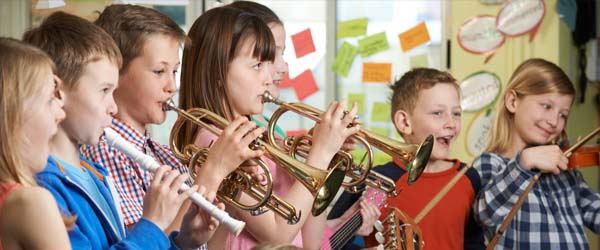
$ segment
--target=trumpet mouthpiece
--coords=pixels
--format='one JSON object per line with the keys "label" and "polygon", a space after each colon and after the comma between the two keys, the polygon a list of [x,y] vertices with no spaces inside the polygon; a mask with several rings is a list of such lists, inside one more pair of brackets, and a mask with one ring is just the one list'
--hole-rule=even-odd
{"label": "trumpet mouthpiece", "polygon": [[278,104],[282,103],[268,91],[265,91],[262,96],[262,102],[265,103],[269,103],[269,102]]}
{"label": "trumpet mouthpiece", "polygon": [[170,100],[165,101],[162,106],[162,110],[165,111],[167,111],[174,110],[175,106],[175,105],[172,99],[168,99]]}

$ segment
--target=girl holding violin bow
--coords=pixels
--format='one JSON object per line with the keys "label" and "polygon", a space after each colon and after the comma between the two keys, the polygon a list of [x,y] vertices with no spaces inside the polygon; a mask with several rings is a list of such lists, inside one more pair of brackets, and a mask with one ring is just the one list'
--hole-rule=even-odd
{"label": "girl holding violin bow", "polygon": [[503,95],[497,105],[497,115],[491,130],[489,143],[485,152],[474,160],[473,166],[480,174],[483,188],[476,199],[474,210],[479,221],[491,232],[497,232],[505,218],[512,216],[511,209],[516,206],[514,218],[510,224],[504,223],[498,238],[493,240],[487,249],[589,249],[588,243],[583,226],[600,233],[600,194],[592,190],[585,182],[581,173],[576,170],[567,171],[569,162],[568,155],[551,142],[561,139],[575,94],[575,89],[566,74],[556,65],[542,59],[528,59],[515,70]]}

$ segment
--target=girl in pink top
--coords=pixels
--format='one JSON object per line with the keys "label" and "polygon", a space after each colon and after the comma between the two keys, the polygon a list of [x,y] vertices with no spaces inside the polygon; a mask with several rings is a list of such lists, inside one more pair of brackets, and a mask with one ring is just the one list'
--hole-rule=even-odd
{"label": "girl in pink top", "polygon": [[38,49],[9,38],[0,38],[0,99],[0,231],[1,249],[71,249],[65,223],[72,224],[72,218],[63,220],[53,196],[46,190],[36,185],[32,175],[44,169],[49,153],[49,140],[57,132],[57,124],[66,116],[62,108],[63,103],[56,97],[55,92],[60,81],[53,73],[54,64],[46,54]]}
{"label": "girl in pink top", "polygon": [[[231,121],[240,117],[262,114],[262,94],[273,81],[267,65],[274,60],[276,51],[273,36],[268,26],[258,16],[230,7],[222,7],[209,10],[197,19],[187,35],[191,38],[191,44],[185,47],[182,62],[182,73],[179,108],[187,109],[196,107],[207,109]],[[314,197],[301,183],[283,173],[271,163],[271,170],[274,170],[273,179],[276,184],[273,192],[294,206],[302,215],[299,222],[294,225],[288,224],[287,220],[270,212],[257,216],[252,216],[246,211],[230,207],[226,208],[229,213],[247,222],[244,234],[235,238],[223,230],[217,231],[209,243],[209,249],[248,249],[260,242],[293,243],[308,249],[318,249],[322,238],[327,215],[311,216],[311,210]],[[330,161],[348,136],[358,132],[358,126],[348,127],[356,113],[355,105],[348,115],[344,116],[345,102],[334,102],[321,117],[322,121],[315,127],[313,145],[305,163],[318,168],[326,169]],[[182,144],[197,143],[198,146],[209,146],[214,137],[196,128],[190,127],[177,136]],[[248,204],[255,201],[243,194],[239,201]],[[233,141],[241,147],[249,146]],[[256,126],[253,122],[248,126]]]}

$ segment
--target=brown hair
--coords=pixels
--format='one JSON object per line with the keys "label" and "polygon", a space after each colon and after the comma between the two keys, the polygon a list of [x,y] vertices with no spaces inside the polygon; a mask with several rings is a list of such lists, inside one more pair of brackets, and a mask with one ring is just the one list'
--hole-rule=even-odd
{"label": "brown hair", "polygon": [[391,116],[393,121],[394,114],[399,110],[403,110],[410,113],[414,110],[420,91],[426,89],[432,88],[437,84],[450,84],[456,87],[457,91],[459,91],[458,85],[454,77],[449,73],[430,68],[415,68],[405,73],[399,80],[390,86],[392,90],[391,103]]}
{"label": "brown hair", "polygon": [[121,55],[115,43],[107,33],[87,20],[61,11],[52,14],[44,20],[40,26],[25,33],[23,37],[23,41],[38,47],[48,53],[55,63],[57,68],[56,74],[63,80],[64,85],[68,88],[74,88],[79,79],[83,73],[85,66],[89,63],[97,61],[105,57],[115,65],[120,66],[122,62]]}
{"label": "brown hair", "polygon": [[23,123],[24,115],[26,108],[24,104],[28,99],[33,98],[41,91],[44,82],[42,77],[46,77],[44,74],[52,73],[54,65],[48,55],[39,49],[22,43],[16,40],[9,38],[0,38],[0,159],[0,182],[7,182],[12,181],[31,186],[36,185],[31,172],[24,165],[23,152],[25,152],[27,147],[27,142],[23,140],[24,135],[20,133],[20,127]]}
{"label": "brown hair", "polygon": [[145,43],[148,38],[153,35],[165,35],[175,39],[183,43],[187,43],[188,39],[184,31],[170,17],[153,9],[137,5],[119,4],[107,6],[101,13],[98,18],[94,23],[109,33],[111,37],[115,40],[123,56],[123,64],[119,71],[122,74],[127,71],[128,66],[131,61],[142,54]]}
{"label": "brown hair", "polygon": [[513,114],[506,109],[505,100],[505,96],[510,90],[514,90],[517,94],[517,98],[523,98],[530,95],[538,95],[552,93],[575,96],[575,90],[570,80],[560,67],[553,63],[539,58],[533,58],[525,61],[519,65],[511,77],[507,86],[502,96],[496,104],[496,108],[497,114],[490,130],[490,135],[486,151],[499,153],[503,153],[509,148],[512,137],[510,131],[513,121]]}
{"label": "brown hair", "polygon": [[283,23],[279,17],[269,8],[259,3],[248,1],[236,1],[228,5],[228,7],[237,8],[245,12],[247,12],[257,16],[265,23],[268,25],[275,24],[283,25]]}
{"label": "brown hair", "polygon": [[[226,101],[230,99],[226,89],[226,82],[230,63],[237,56],[245,42],[253,42],[252,56],[261,61],[273,61],[275,54],[275,42],[269,27],[256,16],[235,8],[220,7],[209,10],[198,18],[194,23],[189,32],[189,36],[192,40],[191,45],[186,45],[183,54],[179,105],[181,109],[198,108],[204,108],[228,119],[232,119],[232,111],[230,106]],[[184,132],[178,135],[179,141],[185,145],[192,143],[197,129],[193,127],[187,127]]]}

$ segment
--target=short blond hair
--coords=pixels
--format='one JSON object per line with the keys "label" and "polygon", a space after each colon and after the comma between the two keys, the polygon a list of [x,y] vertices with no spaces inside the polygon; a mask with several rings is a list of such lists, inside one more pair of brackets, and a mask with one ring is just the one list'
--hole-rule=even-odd
{"label": "short blond hair", "polygon": [[512,75],[506,88],[502,96],[496,104],[496,114],[495,119],[490,130],[490,135],[486,151],[490,152],[501,153],[505,152],[510,146],[512,138],[510,129],[514,120],[513,115],[506,107],[504,99],[507,93],[512,90],[516,92],[517,98],[521,98],[531,95],[538,95],[552,93],[575,96],[575,90],[570,80],[563,70],[554,63],[538,58],[533,58],[525,61],[519,65]]}

